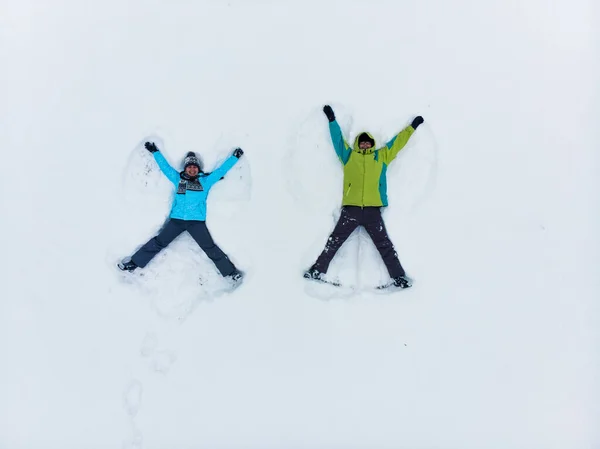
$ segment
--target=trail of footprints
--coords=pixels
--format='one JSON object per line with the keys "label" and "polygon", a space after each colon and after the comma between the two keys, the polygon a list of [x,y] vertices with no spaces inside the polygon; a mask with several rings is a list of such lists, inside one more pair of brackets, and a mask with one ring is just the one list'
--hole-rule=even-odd
{"label": "trail of footprints", "polygon": [[[129,434],[123,443],[122,449],[142,449],[143,437],[141,432],[136,425],[136,417],[142,405],[143,387],[142,383],[136,379],[132,379],[126,386],[123,393],[123,406],[130,420],[130,427]],[[140,355],[148,361],[148,366],[151,372],[166,375],[177,358],[176,353],[173,351],[160,348],[157,335],[149,331],[144,338],[140,350]]]}
{"label": "trail of footprints", "polygon": [[159,348],[158,341],[158,337],[153,333],[147,333],[142,343],[140,354],[144,357],[149,359],[149,366],[152,371],[159,373],[166,374],[178,357],[174,351]]}

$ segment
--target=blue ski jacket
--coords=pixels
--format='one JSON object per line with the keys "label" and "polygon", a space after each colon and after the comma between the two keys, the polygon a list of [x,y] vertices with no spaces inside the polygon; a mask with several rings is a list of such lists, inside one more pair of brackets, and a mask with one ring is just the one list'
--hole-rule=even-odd
{"label": "blue ski jacket", "polygon": [[163,173],[175,187],[175,192],[172,206],[170,214],[170,218],[185,220],[191,220],[206,221],[206,202],[208,194],[213,185],[217,182],[238,162],[238,158],[231,156],[218,168],[209,174],[200,174],[199,181],[204,189],[200,191],[187,190],[184,194],[176,194],[180,179],[180,173],[172,167],[170,165],[160,151],[153,152],[153,155],[155,160]]}

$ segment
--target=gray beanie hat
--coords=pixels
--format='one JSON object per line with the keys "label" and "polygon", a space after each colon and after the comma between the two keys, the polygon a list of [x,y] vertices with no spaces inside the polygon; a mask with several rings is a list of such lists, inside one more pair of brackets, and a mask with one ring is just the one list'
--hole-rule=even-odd
{"label": "gray beanie hat", "polygon": [[188,152],[184,160],[184,169],[191,165],[195,165],[200,170],[201,170],[201,166],[199,158],[197,157],[196,156],[194,152]]}

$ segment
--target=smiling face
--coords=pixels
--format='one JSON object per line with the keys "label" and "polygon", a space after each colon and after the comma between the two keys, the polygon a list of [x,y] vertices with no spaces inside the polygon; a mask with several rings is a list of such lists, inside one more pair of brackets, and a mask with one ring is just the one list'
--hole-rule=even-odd
{"label": "smiling face", "polygon": [[366,132],[361,132],[356,138],[354,144],[354,148],[361,151],[366,152],[364,151],[370,150],[375,147],[375,143],[374,139],[370,134]]}
{"label": "smiling face", "polygon": [[185,169],[186,176],[187,175],[191,177],[197,176],[199,172],[199,168],[195,165],[188,165]]}
{"label": "smiling face", "polygon": [[362,150],[364,150],[372,148],[372,145],[370,141],[363,141],[359,142],[359,148]]}

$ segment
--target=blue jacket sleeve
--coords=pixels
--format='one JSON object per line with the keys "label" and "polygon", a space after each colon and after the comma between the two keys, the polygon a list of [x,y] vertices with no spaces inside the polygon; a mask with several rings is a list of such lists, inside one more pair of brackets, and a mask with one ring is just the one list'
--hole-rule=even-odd
{"label": "blue jacket sleeve", "polygon": [[341,162],[345,165],[348,161],[352,150],[347,143],[343,137],[341,129],[337,121],[335,120],[329,123],[329,127],[332,141],[334,148]]}
{"label": "blue jacket sleeve", "polygon": [[239,159],[234,156],[230,156],[220,167],[216,169],[207,176],[202,183],[204,188],[207,190],[209,189],[217,182],[237,163]]}
{"label": "blue jacket sleeve", "polygon": [[177,185],[180,179],[179,172],[172,167],[170,165],[160,151],[158,151],[153,153],[154,158],[163,174],[174,184]]}

